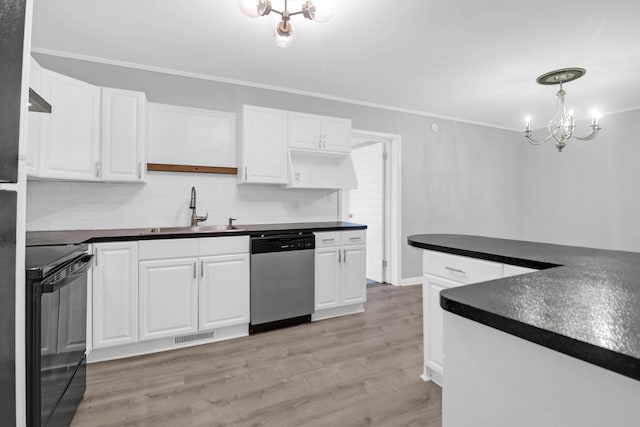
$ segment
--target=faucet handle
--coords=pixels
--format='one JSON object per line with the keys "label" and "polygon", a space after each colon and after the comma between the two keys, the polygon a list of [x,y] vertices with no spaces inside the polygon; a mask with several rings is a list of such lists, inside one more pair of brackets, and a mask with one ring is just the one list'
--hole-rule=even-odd
{"label": "faucet handle", "polygon": [[237,218],[233,218],[229,217],[228,220],[228,228],[232,228],[233,226],[233,221],[237,220]]}

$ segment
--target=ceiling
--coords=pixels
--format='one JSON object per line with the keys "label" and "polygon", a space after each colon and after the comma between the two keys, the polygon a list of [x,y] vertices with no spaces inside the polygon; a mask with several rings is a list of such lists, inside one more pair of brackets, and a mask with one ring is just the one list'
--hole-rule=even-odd
{"label": "ceiling", "polygon": [[[640,107],[640,3],[636,0],[547,0],[525,1],[503,0],[337,0],[334,19],[322,25],[297,16],[291,19],[298,35],[292,47],[283,50],[272,43],[277,15],[251,19],[240,13],[235,0],[34,0],[33,45],[35,51],[85,56],[206,75],[216,78],[310,93],[519,130],[524,127],[524,115],[532,115],[534,125],[543,126],[552,117],[556,87],[535,84],[536,76],[557,68],[580,67],[588,69],[585,77],[565,85],[568,104],[575,109],[577,119],[586,118],[593,107],[605,112],[601,125],[606,128],[606,114]],[[289,0],[290,10],[298,10],[302,0]],[[283,0],[272,0],[275,9],[282,9]]]}

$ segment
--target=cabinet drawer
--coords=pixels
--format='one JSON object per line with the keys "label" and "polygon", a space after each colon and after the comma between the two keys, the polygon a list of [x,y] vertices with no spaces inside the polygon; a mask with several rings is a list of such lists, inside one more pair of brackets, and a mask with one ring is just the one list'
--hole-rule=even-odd
{"label": "cabinet drawer", "polygon": [[339,246],[341,243],[341,235],[340,231],[334,231],[330,232],[325,232],[315,233],[315,240],[316,248],[331,246]]}
{"label": "cabinet drawer", "polygon": [[163,239],[161,240],[145,240],[139,242],[139,260],[152,259],[173,258],[198,257],[198,239]]}
{"label": "cabinet drawer", "polygon": [[341,234],[341,245],[347,245],[366,244],[366,230],[355,230],[353,231],[343,231]]}
{"label": "cabinet drawer", "polygon": [[433,251],[425,250],[423,256],[423,272],[456,281],[465,284],[480,282],[499,278],[503,277],[503,264],[482,260],[443,253]]}
{"label": "cabinet drawer", "polygon": [[221,237],[199,238],[198,241],[198,252],[199,256],[205,256],[244,253],[249,253],[249,236],[234,236],[230,237]]}

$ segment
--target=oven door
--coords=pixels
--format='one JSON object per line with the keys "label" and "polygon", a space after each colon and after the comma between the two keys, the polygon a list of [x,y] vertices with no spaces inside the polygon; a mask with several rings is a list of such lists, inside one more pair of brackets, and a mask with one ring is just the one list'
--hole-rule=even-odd
{"label": "oven door", "polygon": [[[34,338],[39,339],[39,343],[34,342],[34,349],[39,347],[39,361],[34,362],[39,365],[35,371],[39,376],[33,385],[34,397],[34,426],[46,426],[69,425],[84,392],[84,359],[86,347],[87,273],[92,263],[92,255],[85,255],[66,268],[62,276],[55,274],[51,280],[45,279],[40,285],[39,307],[34,310],[40,314],[40,321],[33,324],[40,329],[34,332]],[[83,379],[81,387],[77,380],[72,382],[77,371]]]}

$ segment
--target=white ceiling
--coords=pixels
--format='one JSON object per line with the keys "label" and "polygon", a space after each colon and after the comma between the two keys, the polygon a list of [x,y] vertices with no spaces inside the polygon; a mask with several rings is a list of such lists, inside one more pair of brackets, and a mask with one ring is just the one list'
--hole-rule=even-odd
{"label": "white ceiling", "polygon": [[[298,35],[292,47],[282,50],[271,42],[277,15],[251,19],[241,13],[233,0],[34,0],[33,45],[36,51],[49,50],[182,71],[314,93],[515,129],[524,128],[524,115],[531,114],[535,125],[543,126],[553,113],[556,87],[536,85],[535,78],[542,73],[562,67],[586,67],[586,76],[565,86],[568,104],[576,110],[577,119],[586,118],[594,106],[607,113],[640,107],[640,2],[636,0],[526,0],[336,0],[336,14],[330,22],[321,25],[298,16],[292,19]],[[302,0],[289,0],[290,9],[296,10]],[[280,9],[284,0],[272,0],[275,9]],[[606,128],[606,114],[601,125]]]}

